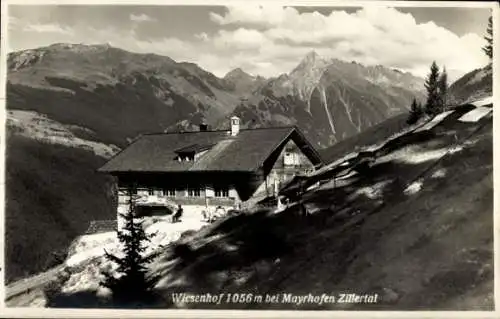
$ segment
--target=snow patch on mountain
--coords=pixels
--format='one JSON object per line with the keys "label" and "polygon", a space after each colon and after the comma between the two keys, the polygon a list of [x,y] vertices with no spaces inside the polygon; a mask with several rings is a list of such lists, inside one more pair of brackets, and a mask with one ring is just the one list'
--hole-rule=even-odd
{"label": "snow patch on mountain", "polygon": [[[334,123],[332,119],[332,117],[328,109],[328,106],[326,98],[325,89],[325,88],[321,86],[321,87],[318,88],[320,93],[321,99],[321,101],[324,107],[325,112],[327,116],[333,135],[334,134],[336,133]],[[310,103],[308,99],[308,105],[310,109]]]}
{"label": "snow patch on mountain", "polygon": [[339,89],[337,89],[338,95],[339,100],[343,106],[345,110],[345,113],[350,121],[354,127],[356,127],[358,132],[361,130],[360,125],[360,123],[356,124],[353,120],[351,112],[351,109],[349,105],[348,98],[345,94],[345,90],[343,91],[342,91]]}

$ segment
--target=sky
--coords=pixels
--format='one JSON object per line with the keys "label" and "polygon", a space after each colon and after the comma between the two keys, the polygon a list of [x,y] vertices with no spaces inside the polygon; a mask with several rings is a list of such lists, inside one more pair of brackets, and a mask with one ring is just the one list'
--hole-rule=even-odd
{"label": "sky", "polygon": [[250,74],[268,77],[290,72],[307,53],[313,50],[323,57],[354,61],[367,65],[382,65],[410,72],[423,77],[428,73],[429,66],[434,59],[439,65],[447,68],[451,80],[467,72],[485,65],[488,61],[481,48],[485,43],[483,38],[491,11],[487,8],[414,8],[408,7],[398,8],[375,5],[362,7],[290,7],[249,4],[229,7],[221,6],[210,6],[70,5],[61,6],[51,5],[9,5],[8,10],[8,52],[40,47],[56,43],[108,44],[133,52],[166,55],[177,61],[193,62],[220,77],[237,66]]}

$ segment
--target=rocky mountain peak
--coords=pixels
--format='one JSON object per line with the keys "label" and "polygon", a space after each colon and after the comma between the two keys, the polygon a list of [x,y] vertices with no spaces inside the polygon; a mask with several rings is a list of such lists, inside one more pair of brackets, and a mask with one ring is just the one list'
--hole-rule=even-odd
{"label": "rocky mountain peak", "polygon": [[265,78],[258,76],[254,76],[247,73],[240,68],[235,68],[227,73],[223,78],[230,86],[232,86],[233,90],[242,96],[240,97],[247,97],[256,89],[263,83],[265,82]]}
{"label": "rocky mountain peak", "polygon": [[302,100],[308,100],[312,91],[318,84],[324,72],[330,63],[329,60],[325,59],[312,50],[300,62],[286,77],[279,77],[277,86],[280,87],[281,94],[289,94],[298,96]]}
{"label": "rocky mountain peak", "polygon": [[252,78],[254,77],[244,71],[240,68],[238,67],[228,72],[224,77],[224,79],[244,78]]}
{"label": "rocky mountain peak", "polygon": [[316,51],[312,50],[304,57],[296,68],[289,73],[291,74],[307,72],[312,69],[322,68],[323,67],[328,63],[327,60],[326,60],[316,53]]}
{"label": "rocky mountain peak", "polygon": [[311,50],[304,58],[305,61],[314,61],[319,58],[321,58],[318,53],[314,50]]}

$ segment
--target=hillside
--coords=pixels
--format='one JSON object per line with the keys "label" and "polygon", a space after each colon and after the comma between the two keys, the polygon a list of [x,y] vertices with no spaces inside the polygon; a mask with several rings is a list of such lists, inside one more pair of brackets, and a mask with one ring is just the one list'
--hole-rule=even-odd
{"label": "hillside", "polygon": [[384,121],[369,128],[360,133],[336,143],[332,146],[320,150],[320,154],[326,163],[330,163],[352,152],[358,151],[363,148],[369,146],[379,143],[390,137],[391,135],[396,134],[408,128],[407,120],[408,116],[407,112],[384,120]]}
{"label": "hillside", "polygon": [[[7,123],[8,131],[43,143],[58,144],[88,150],[100,157],[109,158],[120,150],[116,145],[109,145],[94,141],[97,137],[93,131],[76,125],[64,125],[50,119],[46,116],[33,111],[11,110],[7,112]],[[87,136],[87,139],[76,136]]]}
{"label": "hillside", "polygon": [[493,74],[492,65],[491,63],[483,68],[474,70],[466,74],[452,84],[449,89],[450,103],[455,104],[459,104],[492,95]]}
{"label": "hillside", "polygon": [[[416,125],[405,133],[388,139],[377,147],[363,150],[353,157],[333,164],[310,176],[311,183],[322,182],[319,186],[305,193],[302,198],[310,216],[299,214],[299,208],[293,201],[285,211],[274,212],[264,209],[255,213],[234,216],[202,228],[199,232],[188,234],[164,248],[162,255],[152,264],[152,273],[163,276],[156,288],[163,300],[151,306],[166,308],[215,308],[356,310],[491,310],[493,306],[493,145],[491,104],[462,106]],[[65,267],[66,274],[56,286],[59,292],[48,297],[52,307],[79,306],[108,307],[105,290],[96,292],[100,262],[90,261],[76,267]],[[191,303],[173,299],[172,293],[250,293],[254,296],[277,296],[278,302],[242,303]],[[306,302],[284,296],[332,295],[338,298],[342,293],[377,294],[377,303]],[[362,158],[369,159],[368,165],[362,163]],[[332,180],[334,170],[339,177]]]}
{"label": "hillside", "polygon": [[9,132],[6,137],[6,174],[5,178],[6,188],[5,225],[6,283],[45,270],[64,260],[67,248],[73,240],[87,229],[91,220],[115,218],[113,186],[111,177],[96,173],[96,169],[105,163],[105,158],[95,155],[92,151],[60,144],[44,142],[15,133]]}

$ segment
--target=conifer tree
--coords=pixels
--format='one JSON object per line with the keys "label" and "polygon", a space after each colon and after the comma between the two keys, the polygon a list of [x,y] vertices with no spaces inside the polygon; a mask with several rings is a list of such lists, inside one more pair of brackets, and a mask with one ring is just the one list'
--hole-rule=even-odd
{"label": "conifer tree", "polygon": [[447,96],[448,84],[447,75],[445,67],[443,67],[443,71],[442,71],[438,81],[438,88],[440,101],[439,102],[441,110],[443,110],[446,108],[447,100]]}
{"label": "conifer tree", "polygon": [[493,56],[493,37],[492,20],[492,16],[490,16],[488,20],[488,24],[486,32],[487,32],[487,34],[484,38],[487,42],[487,44],[482,49],[489,58],[491,60]]}
{"label": "conifer tree", "polygon": [[108,288],[112,291],[114,301],[123,306],[139,306],[149,302],[153,296],[152,290],[159,278],[147,276],[147,266],[158,254],[152,254],[148,256],[144,256],[146,245],[150,240],[143,229],[142,222],[136,217],[135,190],[134,186],[127,188],[128,202],[128,211],[121,215],[124,222],[123,229],[118,229],[117,234],[118,238],[123,250],[123,257],[119,257],[105,251],[105,255],[108,260],[117,264],[117,274],[113,274],[108,272],[103,272],[104,279],[99,285]]}
{"label": "conifer tree", "polygon": [[430,72],[425,82],[425,87],[427,91],[427,100],[425,106],[425,112],[429,115],[434,115],[439,112],[440,100],[438,85],[439,83],[439,68],[434,60],[430,68]]}
{"label": "conifer tree", "polygon": [[411,105],[410,112],[410,113],[407,120],[407,124],[411,125],[417,122],[420,117],[421,117],[422,113],[422,107],[420,103],[417,103],[416,99],[414,98]]}

